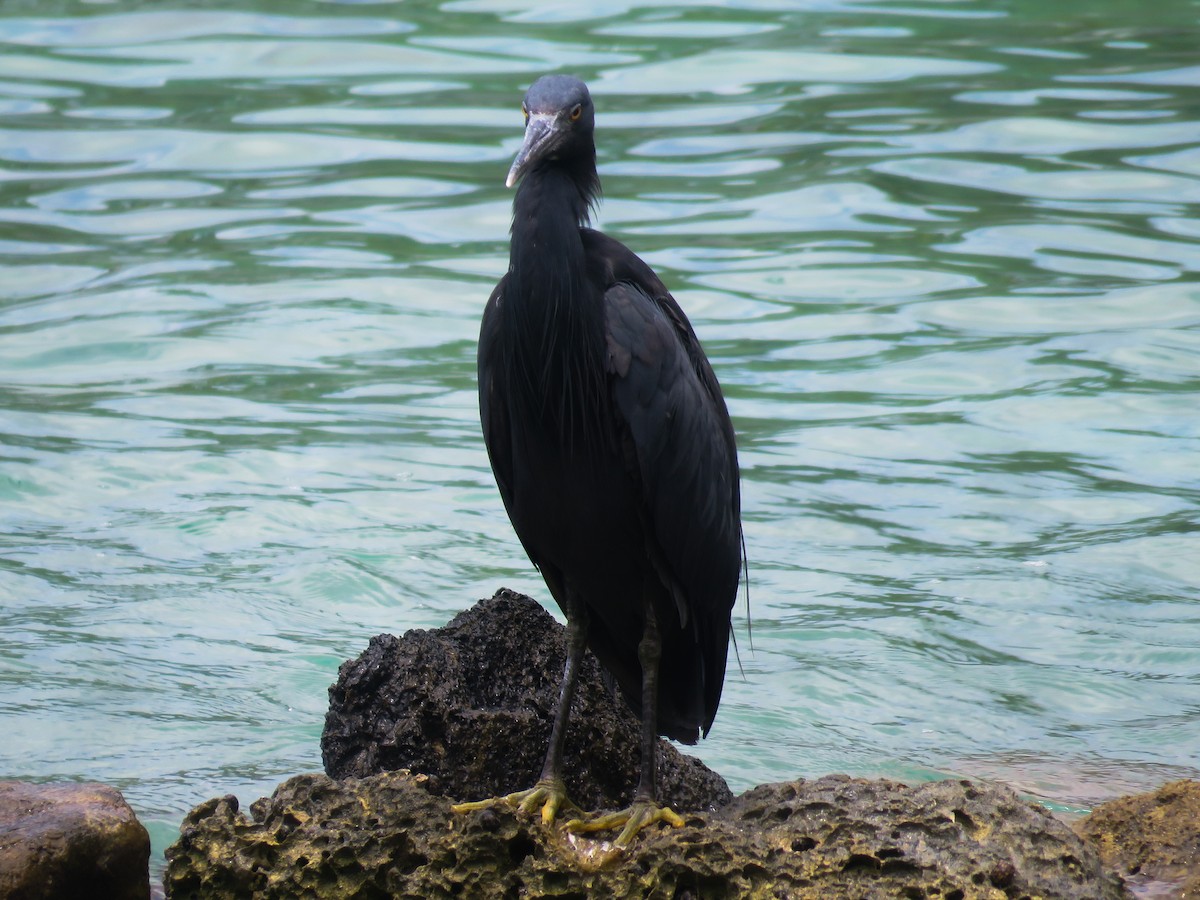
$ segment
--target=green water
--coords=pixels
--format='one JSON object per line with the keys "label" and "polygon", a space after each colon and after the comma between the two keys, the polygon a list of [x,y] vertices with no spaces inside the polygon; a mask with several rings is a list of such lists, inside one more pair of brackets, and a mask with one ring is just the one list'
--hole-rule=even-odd
{"label": "green water", "polygon": [[736,625],[744,676],[733,666],[713,735],[696,752],[740,790],[756,783],[838,771],[916,779],[963,775],[1002,779],[1065,811],[1200,770],[1200,4],[1192,2],[755,2],[727,5],[456,0],[444,3],[103,3],[2,0],[0,17],[0,777],[104,780],[122,787],[162,849],[191,805],[230,792],[249,802],[295,772],[317,770],[326,687],[375,632],[434,626],[503,584],[550,601],[507,524],[479,436],[474,381],[475,337],[485,298],[507,263],[508,165],[521,137],[520,94],[539,73],[571,70],[594,88],[605,199],[598,221],[653,263],[690,315],[725,386],[739,434],[752,585],[753,650],[740,603]]}

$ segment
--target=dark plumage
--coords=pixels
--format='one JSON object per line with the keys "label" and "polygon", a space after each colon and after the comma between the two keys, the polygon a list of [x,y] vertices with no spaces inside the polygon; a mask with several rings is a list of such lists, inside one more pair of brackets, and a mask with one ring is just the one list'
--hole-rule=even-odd
{"label": "dark plumage", "polygon": [[710,729],[717,711],[726,665],[731,613],[742,565],[739,474],[734,433],[719,384],[683,311],[651,268],[621,243],[585,226],[600,189],[595,160],[593,105],[585,84],[568,76],[546,76],[534,83],[525,96],[526,138],[508,176],[507,185],[519,184],[514,202],[509,269],[488,300],[479,340],[478,368],[482,429],[497,483],[516,533],[568,620],[568,662],[551,742],[539,788],[513,797],[550,820],[565,800],[560,774],[561,749],[578,656],[587,642],[643,720],[642,776],[634,806],[617,824],[627,824],[618,842],[625,843],[647,822],[674,815],[656,808],[653,744],[658,733],[692,744]]}

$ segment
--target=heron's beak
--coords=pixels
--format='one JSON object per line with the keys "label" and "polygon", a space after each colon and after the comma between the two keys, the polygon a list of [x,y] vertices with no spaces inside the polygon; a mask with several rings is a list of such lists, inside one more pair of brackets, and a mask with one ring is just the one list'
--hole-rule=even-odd
{"label": "heron's beak", "polygon": [[511,188],[516,184],[529,166],[544,156],[553,145],[558,134],[555,115],[546,114],[534,114],[529,117],[525,132],[524,141],[511,167],[506,180],[506,187]]}

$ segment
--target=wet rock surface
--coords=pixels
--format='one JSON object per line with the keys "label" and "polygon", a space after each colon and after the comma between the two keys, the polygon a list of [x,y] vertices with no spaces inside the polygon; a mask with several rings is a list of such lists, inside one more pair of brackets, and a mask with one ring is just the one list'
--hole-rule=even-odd
{"label": "wet rock surface", "polygon": [[1008,789],[954,781],[916,786],[838,776],[757,787],[719,811],[687,814],[684,828],[651,827],[625,852],[602,840],[570,835],[560,825],[546,826],[505,806],[463,815],[450,812],[450,800],[430,792],[427,777],[395,772],[337,782],[322,774],[293,777],[243,815],[232,797],[197,806],[184,822],[180,840],[168,851],[167,896],[171,898],[273,898],[610,897],[677,898],[787,897],[808,900],[1067,898],[1106,900],[1127,897],[1119,879],[1104,872],[1095,851],[1043,809],[1022,801]]}
{"label": "wet rock surface", "polygon": [[[330,693],[330,705],[321,742],[325,772],[333,778],[360,777],[402,769],[430,776],[429,790],[462,800],[482,799],[533,787],[543,764],[565,659],[565,630],[532,598],[502,589],[436,630],[412,630],[400,637],[379,634],[360,657],[342,665]],[[586,654],[571,711],[564,753],[566,782],[570,797],[587,810],[624,808],[631,802],[640,771],[639,720],[606,683],[596,659]],[[680,810],[711,809],[729,802],[733,797],[722,777],[661,739],[657,744],[660,800]]]}
{"label": "wet rock surface", "polygon": [[[531,786],[540,769],[564,658],[561,627],[531,599],[503,590],[440,629],[374,638],[362,656],[341,666],[321,744],[328,774],[298,775],[243,813],[235,797],[212,799],[189,814],[169,855],[165,886],[170,898],[556,897],[766,898],[996,900],[1003,898],[1126,898],[1121,879],[1105,872],[1094,849],[1052,815],[1003,788],[958,781],[910,786],[838,776],[758,787],[733,800],[721,778],[665,743],[660,745],[664,799],[685,816],[685,827],[651,826],[625,851],[611,846],[612,833],[582,837],[501,804],[463,815],[450,812],[452,802],[496,795]],[[582,673],[566,748],[568,789],[587,809],[614,809],[628,804],[638,774],[638,721],[605,684],[597,664],[589,657]]]}
{"label": "wet rock surface", "polygon": [[93,897],[114,900],[145,900],[150,897],[149,866],[150,838],[118,790],[104,785],[89,783],[36,784],[16,781],[0,781],[0,896],[9,900],[76,900]]}
{"label": "wet rock surface", "polygon": [[1148,896],[1159,898],[1200,898],[1200,781],[1182,780],[1167,784],[1153,792],[1114,800],[1103,804],[1075,825],[1075,830],[1097,848],[1105,865],[1121,874]]}

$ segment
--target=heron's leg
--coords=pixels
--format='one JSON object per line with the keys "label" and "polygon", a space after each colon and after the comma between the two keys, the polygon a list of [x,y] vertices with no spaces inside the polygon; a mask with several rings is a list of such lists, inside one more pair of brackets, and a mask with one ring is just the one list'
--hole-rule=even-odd
{"label": "heron's leg", "polygon": [[642,828],[659,821],[665,822],[673,827],[681,827],[684,823],[682,818],[669,808],[658,806],[656,768],[658,679],[661,650],[661,638],[652,605],[647,600],[643,636],[638,650],[642,673],[642,716],[640,777],[633,803],[628,809],[586,820],[575,819],[568,822],[566,827],[573,831],[596,831],[623,828],[614,843],[620,846],[628,845]]}
{"label": "heron's leg", "polygon": [[562,775],[562,762],[568,719],[577,681],[580,664],[586,644],[587,624],[586,608],[580,603],[571,601],[566,630],[567,644],[566,661],[546,756],[539,779],[533,788],[504,796],[475,802],[458,804],[452,807],[453,812],[463,812],[489,807],[499,801],[517,805],[520,812],[529,814],[540,807],[542,821],[547,825],[553,821],[561,808],[579,809],[568,797]]}
{"label": "heron's leg", "polygon": [[570,709],[575,691],[581,661],[586,644],[587,622],[586,608],[580,603],[572,601],[566,629],[567,645],[566,659],[558,703],[555,712],[546,756],[538,782],[519,802],[521,812],[530,812],[540,804],[543,822],[550,823],[564,803],[574,809],[574,804],[568,799],[562,775],[562,760]]}

